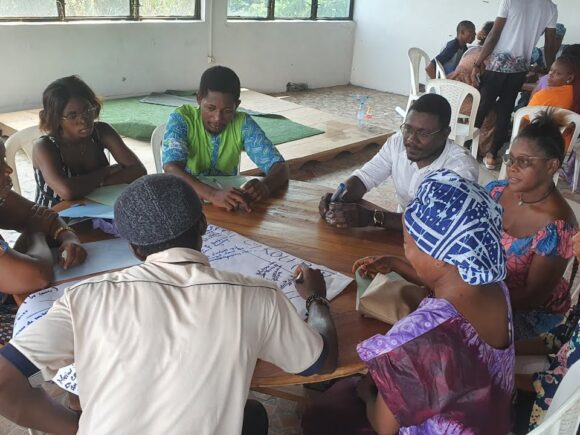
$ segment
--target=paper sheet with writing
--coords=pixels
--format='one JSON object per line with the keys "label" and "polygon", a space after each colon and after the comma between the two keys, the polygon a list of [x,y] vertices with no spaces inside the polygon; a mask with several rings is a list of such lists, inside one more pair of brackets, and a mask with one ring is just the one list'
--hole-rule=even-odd
{"label": "paper sheet with writing", "polygon": [[[328,299],[332,299],[345,289],[352,279],[344,275],[323,266],[310,263],[287,253],[252,240],[226,229],[209,224],[208,230],[203,238],[202,252],[208,257],[212,267],[251,276],[260,277],[274,282],[286,295],[301,314],[305,314],[305,302],[298,294],[294,286],[293,277],[294,270],[303,262],[311,267],[320,269],[325,279]],[[132,254],[126,241],[122,239],[113,239],[87,243],[83,245],[87,251],[87,259],[85,263],[65,271],[58,265],[54,266],[55,281],[60,281],[81,278],[88,275],[131,266],[141,262]]]}
{"label": "paper sheet with writing", "polygon": [[218,269],[236,272],[249,276],[259,277],[275,282],[301,314],[305,314],[305,302],[298,294],[294,286],[293,277],[294,270],[303,262],[309,266],[320,269],[325,279],[327,287],[327,298],[332,299],[345,289],[352,279],[346,276],[321,265],[316,265],[274,248],[262,244],[242,236],[234,232],[210,224],[204,238],[202,251],[209,259],[211,266]]}

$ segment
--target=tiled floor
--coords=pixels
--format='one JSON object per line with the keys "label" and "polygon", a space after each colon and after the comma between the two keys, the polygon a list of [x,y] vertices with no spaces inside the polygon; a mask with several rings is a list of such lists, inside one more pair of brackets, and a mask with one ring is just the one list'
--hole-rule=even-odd
{"label": "tiled floor", "polygon": [[[406,97],[353,86],[338,86],[330,88],[319,89],[301,92],[278,94],[277,96],[302,105],[315,108],[327,112],[355,119],[358,107],[356,95],[370,95],[369,104],[372,110],[372,117],[369,123],[396,130],[402,121],[395,111],[396,106],[405,107],[407,101]],[[379,149],[379,145],[371,145],[357,154],[344,153],[327,162],[309,162],[299,169],[292,171],[291,178],[315,183],[327,186],[332,189],[341,181],[348,177],[352,171],[368,161]],[[265,406],[270,416],[270,435],[292,435],[299,434],[300,408],[296,403],[252,392],[251,396],[261,401]],[[367,194],[366,199],[379,205],[393,209],[395,204],[395,195],[392,183],[387,182]],[[22,183],[25,196],[33,198],[34,184],[30,165],[21,155],[18,161],[18,166],[21,176],[26,180]],[[154,172],[153,160],[149,144],[128,139],[127,143],[138,154],[150,173]],[[0,435],[25,435],[26,431],[0,417]],[[489,171],[481,166],[482,176],[481,183],[497,178],[497,172]],[[558,185],[566,196],[578,201],[578,195],[572,195],[562,182]],[[2,232],[10,240],[14,240],[14,234]]]}

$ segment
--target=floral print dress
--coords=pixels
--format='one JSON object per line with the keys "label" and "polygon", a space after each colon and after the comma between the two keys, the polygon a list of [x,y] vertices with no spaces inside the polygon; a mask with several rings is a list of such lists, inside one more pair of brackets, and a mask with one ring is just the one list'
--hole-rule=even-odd
{"label": "floral print dress", "polygon": [[574,331],[570,339],[566,342],[566,326],[564,322],[547,333],[541,335],[548,349],[556,353],[550,357],[551,363],[547,370],[533,375],[533,383],[536,394],[536,399],[531,412],[529,430],[534,429],[538,425],[546,411],[547,411],[564,376],[570,367],[580,359],[580,322],[578,322]]}
{"label": "floral print dress", "polygon": [[[502,244],[506,252],[507,272],[506,283],[512,297],[525,290],[529,269],[535,256],[558,256],[568,260],[573,257],[572,248],[573,244],[572,239],[579,229],[561,220],[555,220],[534,234],[523,238],[516,238],[504,231],[502,235]],[[561,322],[570,307],[569,282],[562,277],[545,303],[536,309],[530,311],[514,313],[514,330],[516,340],[535,337],[550,330]],[[507,180],[490,182],[486,188],[494,200],[498,203],[505,188],[508,184]]]}

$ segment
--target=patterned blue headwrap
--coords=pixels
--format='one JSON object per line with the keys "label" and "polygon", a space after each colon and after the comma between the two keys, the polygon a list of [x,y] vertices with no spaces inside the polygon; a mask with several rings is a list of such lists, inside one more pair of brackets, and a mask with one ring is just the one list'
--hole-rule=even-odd
{"label": "patterned blue headwrap", "polygon": [[481,186],[466,180],[450,170],[442,169],[429,174],[419,186],[416,197],[406,209],[404,217],[406,229],[421,250],[434,258],[456,266],[463,280],[472,286],[502,281],[506,275],[505,253],[501,243],[502,209]]}

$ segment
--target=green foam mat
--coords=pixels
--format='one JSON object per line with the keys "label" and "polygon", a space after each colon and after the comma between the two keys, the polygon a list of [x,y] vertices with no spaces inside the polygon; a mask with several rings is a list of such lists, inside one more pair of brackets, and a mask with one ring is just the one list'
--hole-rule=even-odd
{"label": "green foam mat", "polygon": [[[112,125],[120,135],[144,141],[150,140],[151,134],[156,127],[166,122],[169,116],[176,108],[158,104],[147,104],[140,101],[143,97],[134,97],[124,99],[108,100],[104,102],[100,115],[101,120]],[[248,110],[252,117],[261,128],[274,145],[289,142],[324,133],[324,131],[303,125],[292,121],[280,115],[264,114],[256,114]]]}

